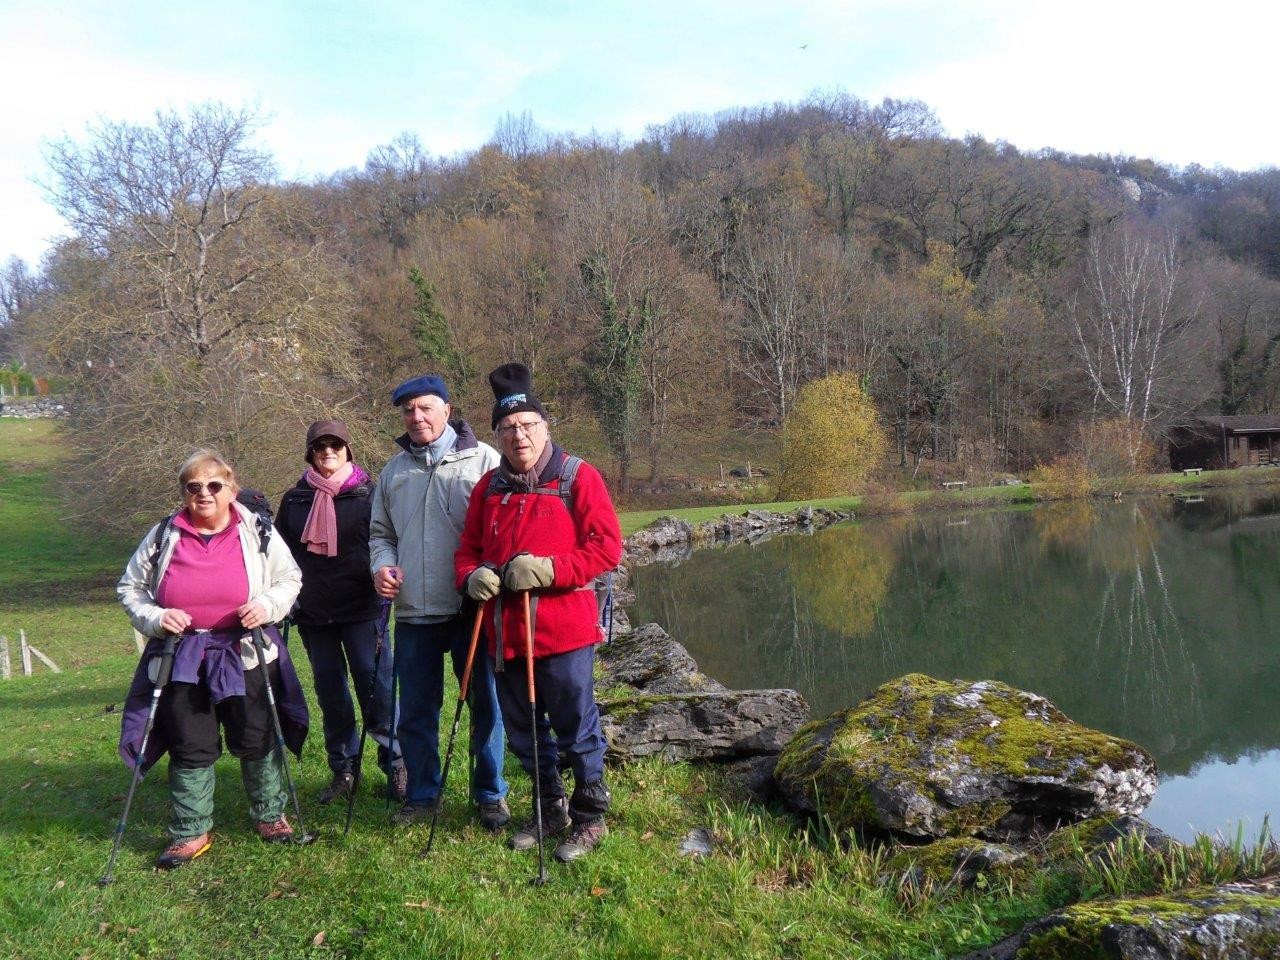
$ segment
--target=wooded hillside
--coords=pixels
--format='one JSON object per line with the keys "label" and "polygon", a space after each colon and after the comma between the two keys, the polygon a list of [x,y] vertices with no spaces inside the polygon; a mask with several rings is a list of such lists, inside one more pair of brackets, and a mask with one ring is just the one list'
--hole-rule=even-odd
{"label": "wooded hillside", "polygon": [[547,134],[527,116],[505,118],[486,147],[463,157],[435,158],[414,133],[374,150],[365,165],[311,184],[283,183],[254,139],[254,115],[213,104],[142,127],[112,123],[50,148],[50,196],[76,232],[35,271],[14,260],[4,268],[0,350],[42,373],[69,378],[78,412],[70,423],[107,487],[125,484],[145,501],[166,495],[136,476],[140,457],[168,466],[199,441],[220,445],[263,480],[283,484],[300,467],[300,431],[310,419],[333,412],[354,422],[368,462],[385,457],[389,387],[428,368],[449,377],[466,414],[487,429],[487,369],[509,358],[529,362],[554,414],[607,446],[610,479],[659,481],[693,449],[717,451],[741,428],[777,430],[804,384],[831,373],[854,373],[875,404],[890,442],[885,474],[942,461],[953,474],[1021,471],[1094,445],[1100,429],[1135,457],[1189,413],[1276,413],[1280,383],[1280,171],[1173,169],[1145,159],[1022,152],[1006,144],[945,137],[925,104],[887,100],[877,106],[843,94],[672,120],[635,141]]}

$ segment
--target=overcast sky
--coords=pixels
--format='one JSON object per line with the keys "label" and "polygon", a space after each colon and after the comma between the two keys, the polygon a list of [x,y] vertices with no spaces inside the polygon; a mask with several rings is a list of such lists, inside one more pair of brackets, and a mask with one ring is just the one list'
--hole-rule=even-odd
{"label": "overcast sky", "polygon": [[370,149],[406,130],[416,132],[430,152],[450,154],[482,145],[503,113],[530,111],[541,126],[554,131],[616,131],[631,138],[677,114],[801,98],[815,89],[841,89],[867,100],[916,97],[930,104],[950,134],[976,133],[1023,147],[1144,155],[1169,163],[1249,169],[1280,164],[1280,126],[1275,123],[1274,41],[1280,17],[1276,4],[1228,0],[1211,3],[1079,0],[1072,4],[1034,0],[697,0],[488,2],[231,0],[210,4],[141,0],[0,0],[0,260],[14,253],[33,263],[64,228],[39,189],[45,143],[67,135],[80,139],[95,119],[146,121],[156,110],[206,100],[257,104],[271,118],[261,135],[287,177],[307,178],[362,164]]}

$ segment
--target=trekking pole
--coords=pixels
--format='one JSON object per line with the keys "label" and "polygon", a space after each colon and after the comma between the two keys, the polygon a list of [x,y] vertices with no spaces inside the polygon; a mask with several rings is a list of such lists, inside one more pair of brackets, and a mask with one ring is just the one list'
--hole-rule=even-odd
{"label": "trekking pole", "polygon": [[545,860],[541,795],[540,770],[538,747],[539,732],[537,722],[534,664],[534,633],[531,611],[530,592],[526,590],[522,594],[522,598],[526,638],[527,692],[530,706],[531,730],[533,746],[533,780],[534,814],[536,826],[536,838],[538,850],[538,875],[531,883],[540,886],[547,882]]}
{"label": "trekking pole", "polygon": [[[354,761],[352,786],[348,794],[346,817],[343,833],[348,834],[352,823],[355,799],[362,780],[362,763],[368,731],[368,718],[374,707],[377,696],[377,686],[391,606],[390,601],[383,599],[373,665],[373,677],[368,703],[362,706],[362,724],[359,745]],[[388,766],[393,765],[394,759],[388,746]],[[389,723],[394,723],[394,705]]]}
{"label": "trekking pole", "polygon": [[[388,744],[388,766],[393,766],[399,744],[397,735],[398,723],[398,701],[399,663],[394,641],[391,645],[392,663],[392,679]],[[392,796],[390,788],[385,795],[384,810],[390,808]],[[394,570],[389,574],[393,581],[399,582],[399,576]]]}
{"label": "trekking pole", "polygon": [[478,603],[464,669],[459,688],[459,694],[441,776],[440,786],[433,808],[431,823],[427,845],[421,852],[422,857],[431,852],[441,809],[462,712],[468,693],[474,660],[482,627],[484,608],[484,603]]}
{"label": "trekking pole", "polygon": [[306,831],[296,790],[287,759],[287,749],[284,739],[278,709],[266,659],[265,641],[260,626],[251,629],[253,642],[262,674],[275,733],[276,748],[279,753],[289,793],[293,803],[299,826],[299,831],[294,843],[301,845],[311,844],[318,836]]}
{"label": "trekking pole", "polygon": [[162,691],[167,684],[171,675],[176,639],[173,633],[166,632],[156,681],[153,687],[149,710],[134,765],[133,773],[120,820],[115,830],[115,836],[106,871],[97,883],[102,888],[114,882],[114,868],[125,829],[129,812],[136,788],[142,777],[145,753],[150,734],[153,728]]}

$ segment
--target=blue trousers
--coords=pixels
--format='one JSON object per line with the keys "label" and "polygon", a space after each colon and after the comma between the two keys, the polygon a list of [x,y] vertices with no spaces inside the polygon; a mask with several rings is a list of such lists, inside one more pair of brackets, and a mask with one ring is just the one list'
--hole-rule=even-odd
{"label": "blue trousers", "polygon": [[[569,812],[576,823],[602,817],[610,805],[608,792],[603,785],[606,744],[595,699],[593,678],[594,646],[587,646],[565,653],[535,658],[534,667],[540,782],[544,800],[564,796],[565,788],[559,772],[562,764],[572,768],[575,784]],[[533,777],[533,734],[527,684],[527,665],[523,657],[504,661],[504,670],[497,675],[498,693],[510,746],[526,772]]]}
{"label": "blue trousers", "polygon": [[321,710],[326,753],[329,766],[335,772],[351,771],[358,750],[359,734],[348,679],[353,682],[362,717],[379,745],[380,764],[386,769],[386,745],[390,733],[392,661],[391,650],[384,649],[375,678],[374,671],[378,623],[374,619],[349,623],[317,626],[299,624],[298,629],[311,664],[317,699]]}
{"label": "blue trousers", "polygon": [[[414,804],[433,804],[441,788],[441,762],[439,730],[444,687],[444,655],[450,655],[454,673],[460,682],[470,639],[468,625],[460,616],[435,624],[396,623],[396,666],[399,688],[399,718],[396,734],[408,773],[407,801]],[[472,799],[478,803],[494,802],[506,796],[508,786],[502,775],[504,747],[504,730],[495,687],[491,661],[482,643],[475,656],[468,700],[471,730],[470,750],[474,763],[470,787]]]}

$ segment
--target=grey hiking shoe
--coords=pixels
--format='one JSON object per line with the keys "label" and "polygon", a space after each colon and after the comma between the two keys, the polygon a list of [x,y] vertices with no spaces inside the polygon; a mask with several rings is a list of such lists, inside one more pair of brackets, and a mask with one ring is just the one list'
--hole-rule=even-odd
{"label": "grey hiking shoe", "polygon": [[347,797],[350,793],[354,786],[354,778],[352,772],[344,770],[334,773],[330,782],[321,792],[317,798],[317,804],[326,805],[337,799]]}
{"label": "grey hiking shoe", "polygon": [[[557,836],[569,828],[568,799],[562,796],[543,803],[543,817],[542,821],[544,838]],[[531,816],[512,836],[508,843],[511,849],[518,851],[533,849],[537,843],[537,820]]]}
{"label": "grey hiking shoe", "polygon": [[591,852],[607,834],[607,827],[603,819],[576,824],[568,837],[556,847],[553,855],[558,862],[567,863]]}
{"label": "grey hiking shoe", "polygon": [[477,803],[477,815],[480,823],[487,831],[496,833],[508,825],[511,819],[511,814],[509,808],[504,799],[500,799],[490,803]]}
{"label": "grey hiking shoe", "polygon": [[420,804],[406,801],[392,816],[392,822],[395,826],[404,827],[411,826],[425,820],[429,819],[434,805],[430,803]]}

